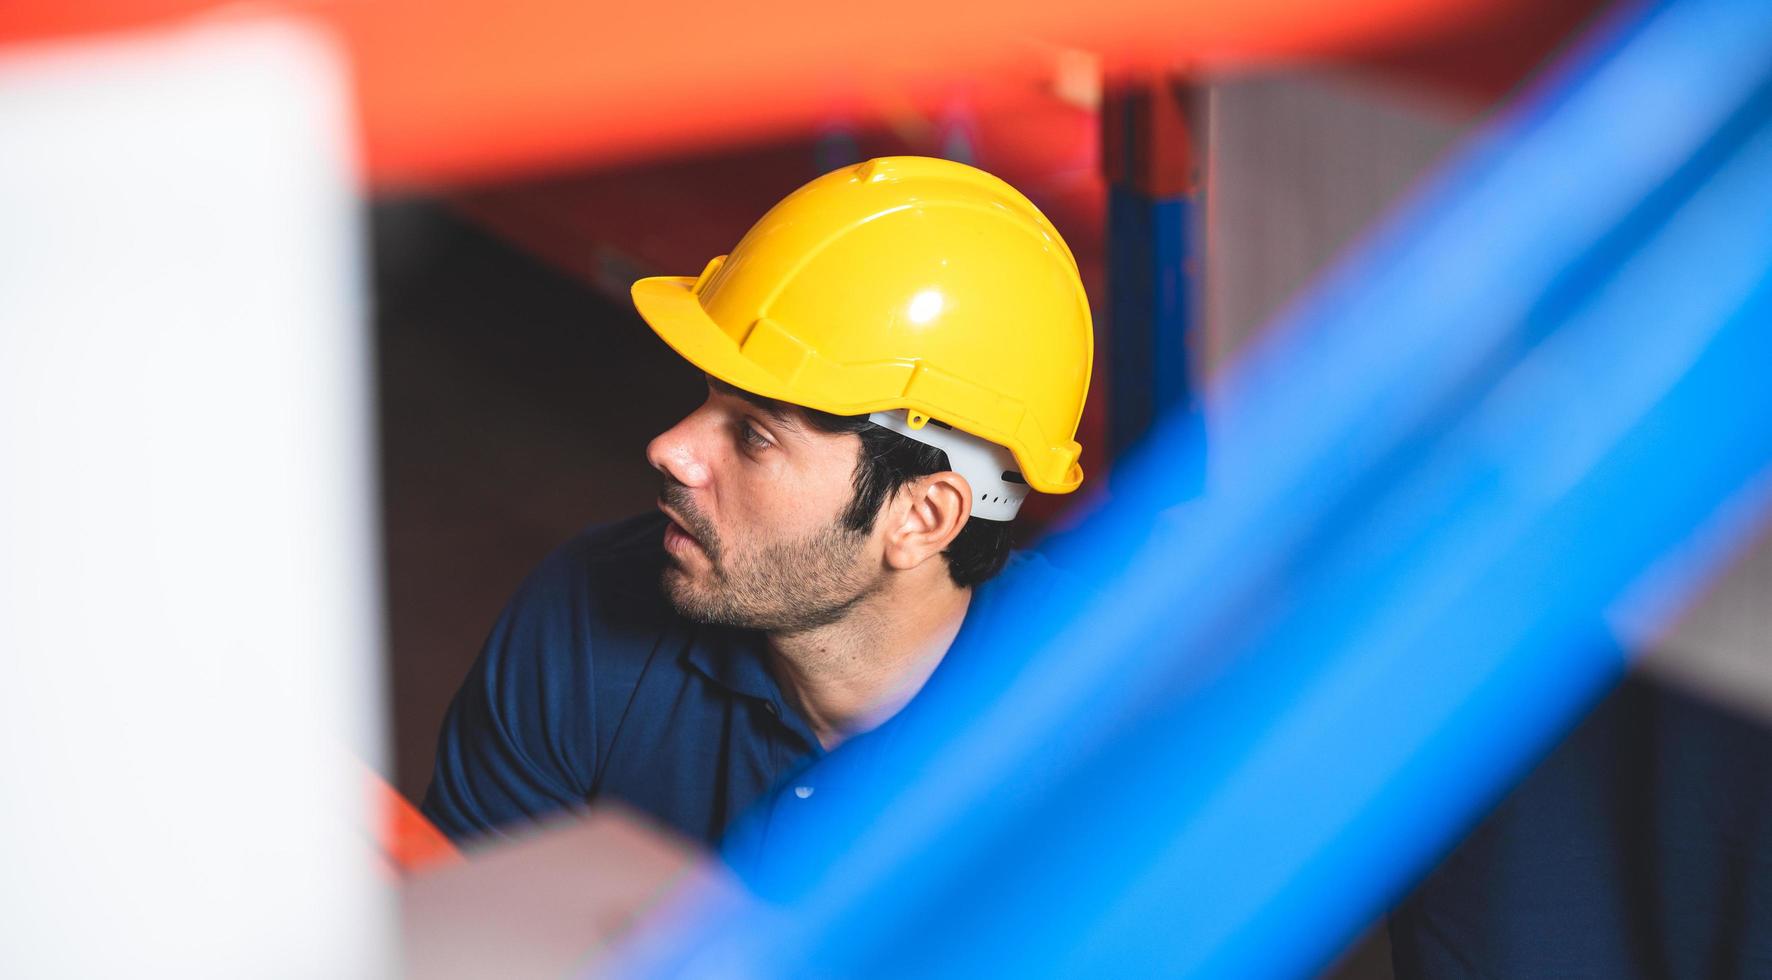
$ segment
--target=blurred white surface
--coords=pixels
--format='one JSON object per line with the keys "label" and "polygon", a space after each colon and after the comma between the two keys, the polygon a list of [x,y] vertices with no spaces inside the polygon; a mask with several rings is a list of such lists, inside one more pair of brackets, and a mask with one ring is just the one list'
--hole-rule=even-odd
{"label": "blurred white surface", "polygon": [[441,866],[413,877],[403,887],[401,916],[406,975],[413,980],[463,980],[648,975],[645,942],[674,942],[674,928],[693,925],[714,914],[732,915],[752,901],[727,871],[706,851],[618,805],[597,805],[585,813],[556,818],[526,830],[516,839],[485,840],[468,852],[469,861]]}
{"label": "blurred white surface", "polygon": [[1208,376],[1223,366],[1406,196],[1477,123],[1476,109],[1407,92],[1326,69],[1300,68],[1224,78],[1210,85],[1207,94],[1205,261],[1203,311],[1206,329],[1197,352]]}
{"label": "blurred white surface", "polygon": [[136,38],[6,53],[0,63],[0,610],[0,976],[348,977],[389,972],[394,919],[389,887],[375,875],[350,747],[378,763],[380,606],[372,534],[369,396],[348,112],[340,65],[324,40],[297,26],[241,22]]}

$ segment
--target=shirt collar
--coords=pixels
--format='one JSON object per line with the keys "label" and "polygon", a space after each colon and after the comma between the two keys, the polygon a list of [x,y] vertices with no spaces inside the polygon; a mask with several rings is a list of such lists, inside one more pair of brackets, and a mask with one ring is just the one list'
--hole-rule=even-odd
{"label": "shirt collar", "polygon": [[754,633],[718,627],[696,626],[694,637],[686,653],[686,659],[692,667],[713,682],[734,694],[780,705],[781,695],[778,684],[766,664],[761,638]]}
{"label": "shirt collar", "polygon": [[768,666],[762,638],[758,633],[719,627],[697,626],[694,638],[684,656],[690,667],[718,686],[735,695],[761,702],[775,719],[807,745],[816,756],[822,755],[824,750],[807,722],[782,694],[780,686]]}

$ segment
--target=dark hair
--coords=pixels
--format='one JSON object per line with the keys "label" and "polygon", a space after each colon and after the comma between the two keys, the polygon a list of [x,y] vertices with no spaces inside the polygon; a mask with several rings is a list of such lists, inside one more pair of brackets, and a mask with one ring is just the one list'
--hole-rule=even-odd
{"label": "dark hair", "polygon": [[[946,452],[870,422],[867,416],[842,416],[801,408],[810,426],[829,433],[856,433],[862,444],[853,477],[855,495],[840,519],[845,526],[859,532],[871,531],[881,507],[891,495],[917,477],[951,469]],[[960,587],[972,587],[998,574],[1007,560],[1012,544],[1012,522],[971,517],[942,553],[951,579]]]}

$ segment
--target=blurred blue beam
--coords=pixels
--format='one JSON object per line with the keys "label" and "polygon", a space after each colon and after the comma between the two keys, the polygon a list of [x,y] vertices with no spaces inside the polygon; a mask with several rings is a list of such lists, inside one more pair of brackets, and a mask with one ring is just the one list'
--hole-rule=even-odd
{"label": "blurred blue beam", "polygon": [[[1233,669],[1136,721],[1119,738],[1128,745],[1214,748],[1167,780],[1153,781],[1151,759],[1105,754],[1068,775],[1036,817],[1043,826],[1105,839],[1138,862],[1107,888],[1092,926],[1043,950],[1050,959],[1115,975],[1285,976],[1315,968],[1384,908],[1615,678],[1623,663],[1600,614],[1645,569],[1772,462],[1772,390],[1763,379],[1772,346],[1772,137],[1769,126],[1592,297],[1413,460],[1393,473],[1363,514],[1313,541],[1310,563],[1289,577],[1296,604],[1261,621],[1272,626],[1253,642],[1229,644],[1239,655]],[[1070,884],[1042,893],[1029,881],[995,923],[1059,905]],[[1005,852],[1036,837],[1025,816],[991,845]],[[1153,936],[1184,895],[1187,914]],[[1107,814],[1165,814],[1165,818],[1110,819]]]}
{"label": "blurred blue beam", "polygon": [[1121,972],[1248,977],[1308,973],[1394,898],[1607,686],[1623,665],[1602,617],[1639,575],[1772,462],[1772,148],[1772,5],[1741,0],[1685,0],[1614,20],[1490,130],[1233,372],[1209,401],[1215,462],[1207,495],[1178,512],[1163,513],[1194,436],[1167,424],[1117,473],[1112,507],[1098,507],[1054,555],[1086,585],[1054,594],[1020,582],[1004,630],[954,651],[930,685],[895,721],[835,753],[807,778],[822,786],[794,827],[770,828],[771,853],[745,870],[782,909],[732,913],[680,935],[659,970],[715,964],[728,973]]}

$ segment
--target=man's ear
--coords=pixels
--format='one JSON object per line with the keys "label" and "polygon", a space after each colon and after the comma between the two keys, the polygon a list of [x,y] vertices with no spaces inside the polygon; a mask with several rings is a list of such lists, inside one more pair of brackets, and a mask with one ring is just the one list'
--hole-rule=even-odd
{"label": "man's ear", "polygon": [[892,518],[887,526],[884,541],[884,558],[888,565],[898,570],[909,570],[942,553],[959,533],[970,517],[971,493],[969,484],[957,472],[943,471],[915,479],[903,487],[887,509]]}

